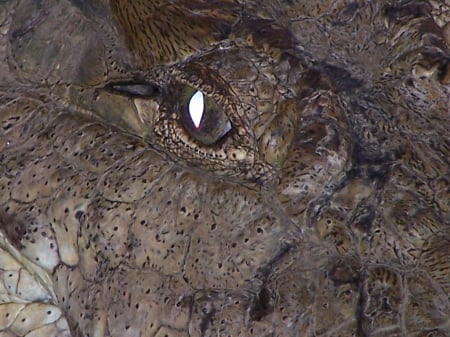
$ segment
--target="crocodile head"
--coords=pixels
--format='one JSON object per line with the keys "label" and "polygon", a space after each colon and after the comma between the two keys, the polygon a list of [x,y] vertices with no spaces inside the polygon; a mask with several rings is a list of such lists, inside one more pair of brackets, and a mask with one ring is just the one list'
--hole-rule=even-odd
{"label": "crocodile head", "polygon": [[13,336],[71,335],[76,336],[343,336],[448,334],[450,311],[449,151],[449,6],[439,2],[409,1],[392,5],[386,1],[207,1],[29,1],[0,5],[2,24],[1,102],[0,157],[0,333]]}

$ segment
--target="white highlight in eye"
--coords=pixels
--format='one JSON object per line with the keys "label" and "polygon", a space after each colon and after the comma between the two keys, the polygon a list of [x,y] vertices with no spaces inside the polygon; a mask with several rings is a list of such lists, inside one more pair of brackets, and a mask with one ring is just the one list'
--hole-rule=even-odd
{"label": "white highlight in eye", "polygon": [[221,136],[225,135],[227,133],[231,130],[231,125],[230,121],[227,121],[227,125],[226,123],[225,128],[223,131]]}
{"label": "white highlight in eye", "polygon": [[197,91],[191,98],[189,104],[189,112],[191,119],[193,123],[196,128],[199,128],[200,124],[204,111],[204,99],[203,94],[201,91]]}

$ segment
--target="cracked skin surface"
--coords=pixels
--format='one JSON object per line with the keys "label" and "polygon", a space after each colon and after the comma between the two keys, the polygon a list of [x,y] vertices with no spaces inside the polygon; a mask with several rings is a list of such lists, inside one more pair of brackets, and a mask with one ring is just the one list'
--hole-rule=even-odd
{"label": "cracked skin surface", "polygon": [[[200,1],[21,1],[0,2],[0,103],[0,336],[425,336],[450,336],[450,220],[449,159],[450,7],[447,1]],[[216,143],[205,146],[183,126],[183,89],[187,87],[201,90],[220,107],[215,114],[230,121],[233,129]],[[139,84],[140,94],[124,95],[131,84]]]}

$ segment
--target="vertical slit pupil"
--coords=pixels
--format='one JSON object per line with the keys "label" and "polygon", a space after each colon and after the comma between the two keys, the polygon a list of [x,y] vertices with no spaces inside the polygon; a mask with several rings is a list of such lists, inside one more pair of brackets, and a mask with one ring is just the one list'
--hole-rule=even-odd
{"label": "vertical slit pupil", "polygon": [[191,98],[189,102],[189,114],[191,119],[193,123],[196,128],[199,128],[204,112],[204,96],[202,92],[201,91],[197,91]]}

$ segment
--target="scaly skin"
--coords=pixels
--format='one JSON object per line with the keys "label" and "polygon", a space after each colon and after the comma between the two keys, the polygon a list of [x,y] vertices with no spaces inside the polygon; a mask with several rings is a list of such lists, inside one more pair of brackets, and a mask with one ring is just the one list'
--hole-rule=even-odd
{"label": "scaly skin", "polygon": [[[444,1],[326,1],[233,1],[133,1],[25,0],[0,3],[0,122],[0,336],[414,336],[450,336],[450,105],[450,6]],[[181,124],[183,90],[187,86],[204,91],[232,124],[232,131],[216,144],[202,145]],[[146,83],[145,95],[128,97],[114,84]]]}

